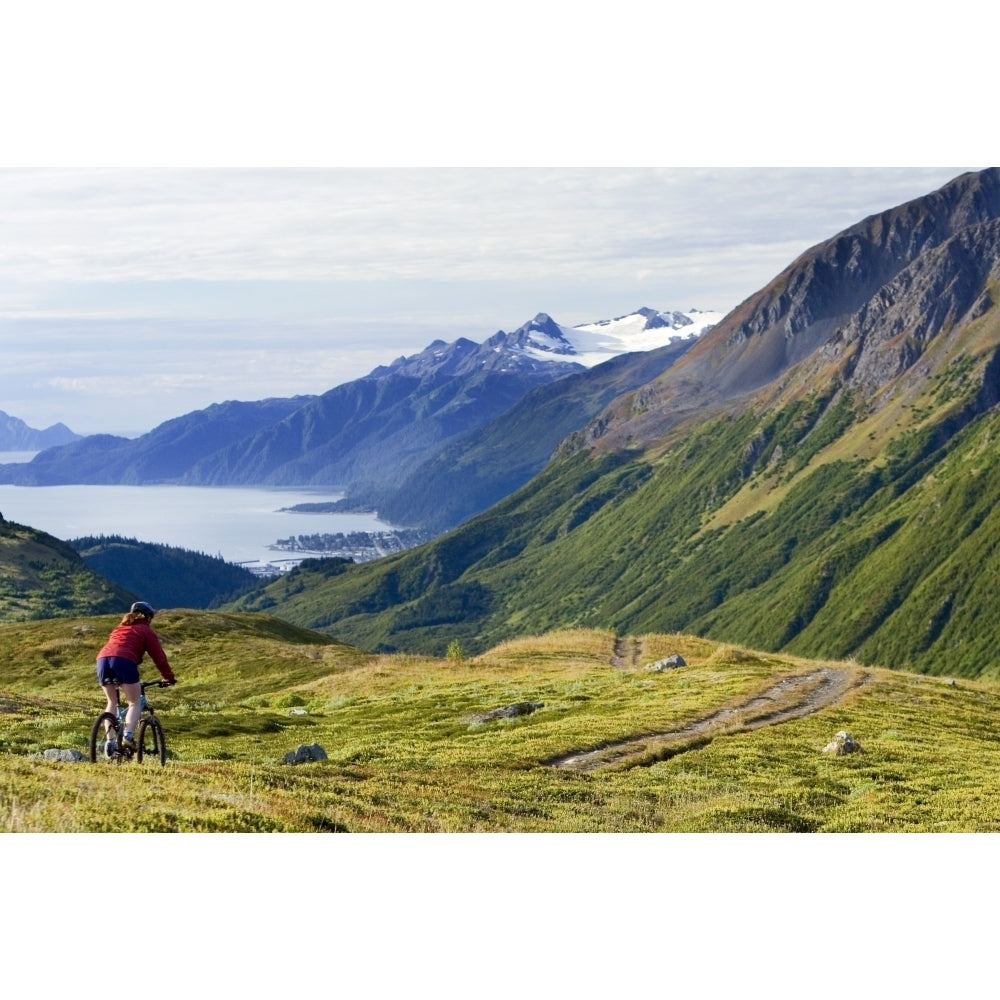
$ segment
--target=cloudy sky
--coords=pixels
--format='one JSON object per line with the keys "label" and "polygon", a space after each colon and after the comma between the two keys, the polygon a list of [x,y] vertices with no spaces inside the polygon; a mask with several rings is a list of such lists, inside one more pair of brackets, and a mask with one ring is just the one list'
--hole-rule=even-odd
{"label": "cloudy sky", "polygon": [[[569,18],[559,2],[518,0],[476,11],[449,0],[330,8],[317,0],[265,3],[73,4],[43,1],[7,11],[0,57],[0,163],[0,409],[40,428],[61,420],[78,432],[136,433],[216,401],[321,392],[441,338],[482,340],[545,311],[567,326],[617,316],[638,308],[729,310],[804,250],[869,214],[933,190],[967,168],[919,165],[986,160],[967,145],[984,134],[967,103],[951,101],[940,74],[908,74],[904,94],[896,62],[935,43],[935,25],[849,0],[818,30],[785,0],[667,12],[635,0]],[[890,31],[893,42],[859,72],[833,72],[849,51]],[[961,76],[962,93],[975,93],[988,61],[972,62]]]}
{"label": "cloudy sky", "polygon": [[729,310],[761,286],[803,250],[869,214],[934,189],[964,169],[414,168],[396,169],[5,169],[0,174],[0,328],[4,357],[0,381],[0,409],[40,428],[61,420],[79,433],[139,431],[212,402],[321,392],[439,339],[485,339],[499,329],[512,330],[542,310],[567,326],[621,315],[639,307]]}

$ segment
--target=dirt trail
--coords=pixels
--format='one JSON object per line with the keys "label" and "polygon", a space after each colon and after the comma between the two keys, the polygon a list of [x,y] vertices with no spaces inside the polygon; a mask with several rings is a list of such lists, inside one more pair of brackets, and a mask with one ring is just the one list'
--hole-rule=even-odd
{"label": "dirt trail", "polygon": [[638,667],[643,659],[643,645],[641,640],[634,637],[616,638],[611,662],[613,666],[619,669],[626,669]]}
{"label": "dirt trail", "polygon": [[[851,690],[868,683],[871,676],[862,671],[824,667],[806,674],[784,676],[775,683],[743,702],[725,707],[673,731],[644,734],[587,750],[577,751],[545,761],[550,766],[582,772],[589,772],[613,765],[630,766],[655,762],[704,745],[716,736],[751,730],[809,715],[840,700]],[[619,658],[618,642],[614,657]]]}

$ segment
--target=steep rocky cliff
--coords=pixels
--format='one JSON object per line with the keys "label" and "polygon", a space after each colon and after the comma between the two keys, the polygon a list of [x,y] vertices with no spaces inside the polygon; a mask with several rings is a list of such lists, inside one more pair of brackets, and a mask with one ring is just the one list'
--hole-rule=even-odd
{"label": "steep rocky cliff", "polygon": [[[619,400],[567,445],[567,451],[593,445],[606,450],[650,444],[689,415],[727,404],[767,385],[770,392],[795,382],[799,391],[813,379],[837,377],[863,388],[869,395],[924,357],[932,339],[942,332],[951,337],[986,314],[994,305],[1000,258],[1000,168],[964,174],[934,193],[868,218],[802,254],[762,290],[749,298],[706,335],[671,369],[636,395]],[[949,360],[944,341],[924,372]]]}

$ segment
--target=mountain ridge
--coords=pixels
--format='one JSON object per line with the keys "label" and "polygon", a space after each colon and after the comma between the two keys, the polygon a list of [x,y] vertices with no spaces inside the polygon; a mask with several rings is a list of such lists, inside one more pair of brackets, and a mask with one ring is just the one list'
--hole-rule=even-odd
{"label": "mountain ridge", "polygon": [[302,405],[309,397],[294,397],[290,399],[269,399],[253,403],[230,401],[214,404],[203,410],[167,421],[147,434],[135,439],[103,434],[85,436],[68,444],[47,449],[27,463],[0,465],[0,482],[32,486],[75,484],[114,484],[131,485],[171,482],[188,466],[192,455],[211,453],[226,443],[247,433],[247,428],[269,424]]}
{"label": "mountain ridge", "polygon": [[64,424],[60,422],[41,430],[30,427],[26,422],[5,412],[0,409],[0,451],[22,452],[39,451],[47,448],[69,443],[80,438]]}
{"label": "mountain ridge", "polygon": [[676,366],[646,387],[641,400],[641,413],[630,414],[624,406],[610,410],[578,441],[612,448],[626,439],[642,444],[659,437],[692,409],[726,403],[775,381],[780,374],[811,357],[860,310],[876,308],[872,300],[929,250],[943,245],[974,224],[988,223],[1000,217],[1000,169],[994,168],[975,174],[965,173],[933,193],[870,216],[803,253],[764,287],[744,301],[702,337]]}
{"label": "mountain ridge", "polygon": [[[412,483],[420,467],[452,454],[450,474],[463,465],[460,441],[504,414],[534,389],[557,383],[566,376],[588,372],[623,354],[630,343],[667,343],[666,352],[653,355],[667,364],[688,348],[719,314],[698,311],[661,313],[644,306],[635,313],[573,328],[561,326],[543,312],[510,334],[500,330],[480,345],[464,337],[448,344],[437,339],[420,353],[375,368],[369,376],[337,386],[320,396],[267,400],[256,403],[230,401],[168,421],[134,441],[100,434],[41,454],[28,464],[0,466],[0,480],[29,486],[72,482],[137,484],[173,482],[189,485],[323,486],[348,492],[348,509],[370,509],[385,502],[404,525],[418,518],[441,529],[473,513],[521,483],[540,467],[539,448],[546,460],[560,437],[572,428],[564,420],[526,432],[533,458],[528,465],[517,455],[511,467],[486,474],[490,483],[472,482],[448,491],[448,516],[399,483]],[[645,361],[625,363],[637,373],[631,380],[653,374]],[[593,414],[586,405],[581,408],[579,421]],[[605,403],[610,395],[602,388],[595,396]]]}
{"label": "mountain ridge", "polygon": [[677,360],[691,345],[681,339],[656,350],[621,355],[530,391],[501,415],[431,454],[389,487],[367,492],[356,490],[353,503],[342,503],[342,509],[377,509],[381,517],[391,523],[416,523],[436,531],[449,529],[504,498],[541,471],[564,438],[601,409],[609,400],[645,383]]}
{"label": "mountain ridge", "polygon": [[870,658],[890,667],[978,676],[998,671],[990,652],[1000,641],[1000,628],[983,605],[1000,543],[1000,407],[997,221],[998,170],[991,169],[928,195],[926,219],[919,200],[874,216],[801,256],[654,380],[619,397],[585,428],[571,435],[540,474],[504,500],[425,547],[322,581],[306,573],[266,591],[275,613],[369,648],[440,652],[455,640],[473,650],[518,635],[561,627],[607,627],[623,632],[683,630],[797,655]]}

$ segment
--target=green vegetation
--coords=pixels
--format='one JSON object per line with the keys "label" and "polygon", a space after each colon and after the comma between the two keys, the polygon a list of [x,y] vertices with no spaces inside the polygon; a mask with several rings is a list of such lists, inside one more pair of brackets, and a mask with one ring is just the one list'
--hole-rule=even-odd
{"label": "green vegetation", "polygon": [[141,594],[156,607],[212,608],[231,600],[257,585],[259,580],[253,573],[243,567],[226,562],[222,558],[163,544],[141,542],[134,538],[103,536],[72,539],[69,544],[76,550],[91,569],[129,591]]}
{"label": "green vegetation", "polygon": [[0,518],[0,621],[22,621],[108,612],[126,607],[137,598],[126,589],[108,581],[89,568],[69,545],[44,532]]}
{"label": "green vegetation", "polygon": [[[739,705],[785,676],[803,674],[817,664],[680,635],[648,634],[628,640],[635,654],[625,669],[611,666],[622,640],[608,631],[579,630],[520,639],[464,659],[368,654],[262,615],[166,611],[157,622],[180,683],[150,697],[167,731],[167,767],[56,762],[39,756],[47,747],[84,747],[91,722],[103,704],[91,662],[114,617],[0,625],[0,653],[6,665],[0,691],[0,831],[398,832],[555,831],[833,832],[988,831],[1000,830],[999,741],[995,725],[1000,685],[991,681],[951,681],[869,668],[870,682],[805,718],[748,731],[733,726],[674,748],[670,757],[652,755],[584,774],[548,765],[554,757],[638,735],[676,730],[727,705]],[[866,752],[838,758],[822,750],[839,730],[850,731]],[[329,760],[293,766],[282,763],[284,753],[314,742],[324,747]],[[541,704],[532,714],[477,723],[480,714],[522,701]],[[643,667],[676,652],[689,666],[657,673]],[[861,675],[859,664],[838,664]]]}
{"label": "green vegetation", "polygon": [[[372,651],[402,651],[442,656],[454,639],[472,656],[515,636],[576,627],[611,628],[623,633],[679,631],[805,656],[855,656],[894,668],[971,677],[1000,677],[1000,618],[987,612],[1000,551],[1000,413],[990,409],[977,416],[962,403],[930,411],[931,386],[917,417],[890,421],[846,393],[808,393],[784,405],[732,413],[682,428],[652,451],[575,456],[553,462],[527,486],[483,514],[427,545],[388,559],[326,575],[313,564],[232,604],[237,610],[264,610]],[[955,366],[968,378],[967,362]]]}

